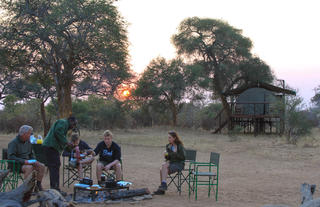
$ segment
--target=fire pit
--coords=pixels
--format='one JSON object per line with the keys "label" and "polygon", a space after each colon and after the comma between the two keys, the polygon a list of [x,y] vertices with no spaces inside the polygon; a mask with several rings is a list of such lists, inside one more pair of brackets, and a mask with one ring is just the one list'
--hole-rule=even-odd
{"label": "fire pit", "polygon": [[111,194],[116,192],[120,190],[129,190],[129,185],[127,186],[117,186],[110,188],[94,186],[85,185],[81,184],[75,184],[74,187],[74,191],[73,200],[75,201],[79,201],[79,198],[78,200],[77,195],[81,194],[81,200],[94,201],[101,201],[108,200]]}

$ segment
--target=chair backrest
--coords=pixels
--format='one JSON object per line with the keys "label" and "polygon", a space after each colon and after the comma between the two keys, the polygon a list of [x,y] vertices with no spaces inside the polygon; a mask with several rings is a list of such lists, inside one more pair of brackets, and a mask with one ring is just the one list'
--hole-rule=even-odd
{"label": "chair backrest", "polygon": [[3,160],[7,160],[8,159],[7,148],[3,148],[2,151],[2,158]]}
{"label": "chair backrest", "polygon": [[220,154],[219,153],[211,152],[210,157],[210,163],[212,163],[218,165],[219,165]]}
{"label": "chair backrest", "polygon": [[186,149],[186,155],[185,160],[188,161],[196,161],[196,153],[197,151],[196,150]]}

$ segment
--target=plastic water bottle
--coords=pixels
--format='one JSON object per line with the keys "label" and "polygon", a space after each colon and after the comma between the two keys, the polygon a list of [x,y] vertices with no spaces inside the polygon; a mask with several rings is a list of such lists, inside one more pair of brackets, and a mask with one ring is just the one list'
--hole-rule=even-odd
{"label": "plastic water bottle", "polygon": [[36,141],[37,144],[42,144],[43,142],[42,136],[38,134],[38,137]]}
{"label": "plastic water bottle", "polygon": [[30,138],[30,143],[32,144],[36,144],[37,140],[36,136],[35,138],[34,135],[31,135]]}

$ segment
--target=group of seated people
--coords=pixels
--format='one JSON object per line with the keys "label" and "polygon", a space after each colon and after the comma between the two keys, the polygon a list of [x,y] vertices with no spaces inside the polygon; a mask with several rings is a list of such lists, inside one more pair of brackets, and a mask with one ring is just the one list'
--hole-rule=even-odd
{"label": "group of seated people", "polygon": [[74,147],[67,147],[63,152],[62,156],[69,156],[69,163],[73,165],[78,169],[79,179],[83,179],[84,175],[83,168],[84,170],[85,165],[90,165],[94,160],[94,156],[99,155],[99,161],[96,166],[96,173],[98,184],[101,184],[101,177],[103,170],[107,172],[109,170],[114,170],[116,175],[116,180],[121,180],[122,176],[121,165],[120,161],[121,159],[121,150],[120,146],[116,143],[112,141],[113,135],[110,130],[106,130],[103,135],[104,135],[104,140],[98,143],[94,151],[85,141],[81,140],[78,134],[72,134],[71,141]]}
{"label": "group of seated people", "polygon": [[[103,171],[114,170],[116,175],[116,181],[122,180],[121,159],[121,149],[119,145],[112,141],[113,135],[110,130],[106,130],[103,134],[104,139],[96,145],[95,149],[93,151],[88,144],[81,140],[78,134],[73,134],[71,137],[72,144],[68,145],[63,152],[63,156],[68,156],[70,160],[78,170],[79,178],[82,179],[84,175],[83,168],[86,165],[91,165],[96,155],[99,155],[99,160],[96,166],[96,173],[98,184],[102,185],[101,176]],[[39,191],[43,190],[41,183],[45,169],[45,165],[35,160],[35,158],[30,141],[30,136],[33,130],[29,125],[24,125],[19,129],[19,133],[16,138],[11,141],[8,145],[8,158],[15,161],[20,162],[25,179],[33,170],[37,171],[37,176],[36,178],[37,182],[36,187]],[[166,180],[168,175],[179,171],[184,168],[185,154],[185,150],[182,142],[176,132],[172,131],[168,133],[168,144],[166,145],[165,160],[160,169],[160,186],[153,194],[163,195],[167,189],[167,185]]]}

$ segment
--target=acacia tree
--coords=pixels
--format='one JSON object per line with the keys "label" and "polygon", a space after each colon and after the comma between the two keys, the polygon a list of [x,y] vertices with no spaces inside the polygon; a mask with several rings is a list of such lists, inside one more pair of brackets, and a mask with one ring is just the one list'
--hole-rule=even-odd
{"label": "acacia tree", "polygon": [[270,82],[273,78],[270,68],[262,61],[257,57],[253,57],[250,51],[252,47],[252,43],[249,38],[242,36],[241,31],[220,20],[210,19],[201,19],[196,17],[186,19],[180,23],[177,34],[173,35],[172,39],[173,43],[177,49],[178,54],[183,56],[193,65],[191,68],[194,82],[203,87],[207,87],[220,99],[227,114],[230,118],[231,113],[229,104],[224,94],[234,88],[243,86],[253,81],[261,81]]}
{"label": "acacia tree", "polygon": [[152,101],[153,103],[162,104],[169,108],[172,114],[172,124],[175,126],[177,123],[177,116],[181,103],[187,84],[187,79],[184,70],[184,65],[181,59],[174,59],[167,62],[162,56],[151,61],[137,83],[137,87],[135,91],[135,95],[145,98]]}
{"label": "acacia tree", "polygon": [[54,82],[58,103],[58,113],[59,117],[66,117],[70,115],[72,109],[71,100],[72,87],[78,82],[89,79],[90,84],[96,86],[93,91],[99,91],[105,94],[112,94],[120,82],[130,77],[128,61],[128,45],[126,28],[126,24],[120,16],[116,8],[113,4],[114,0],[38,0],[34,1],[24,0],[2,0],[1,7],[5,12],[6,16],[1,23],[2,30],[0,34],[0,45],[8,50],[25,54],[23,59],[23,69],[31,73],[38,71],[43,72],[42,74],[49,75]]}
{"label": "acacia tree", "polygon": [[[20,71],[15,68],[19,68],[19,62],[21,62],[20,59],[24,57],[23,54],[18,54],[4,48],[0,46],[0,101],[6,98],[6,96],[10,94],[10,87],[12,87],[12,84],[21,77],[21,71]],[[0,32],[2,28],[0,26]]]}

